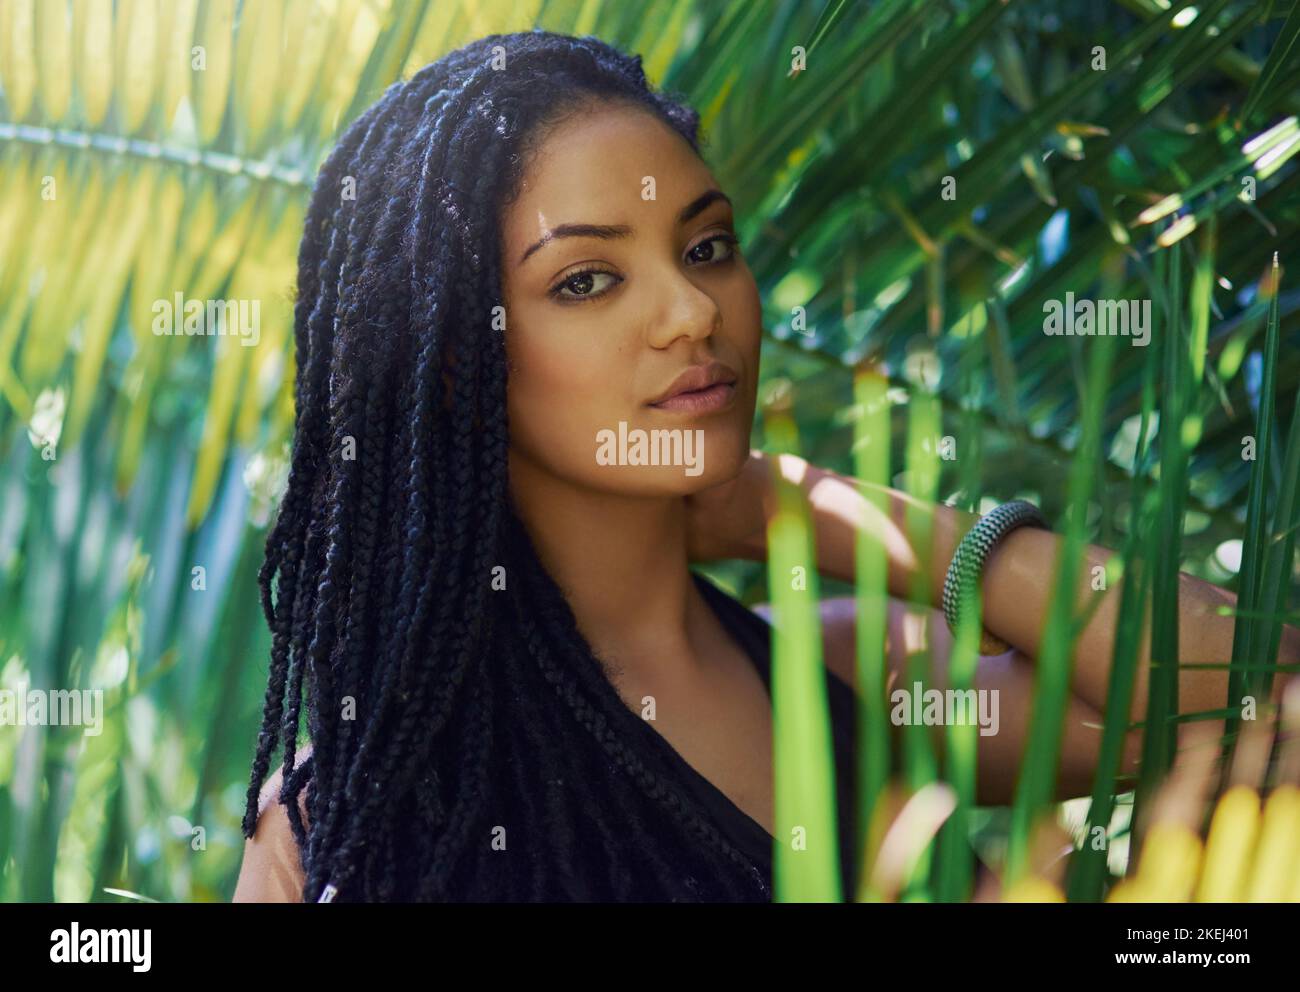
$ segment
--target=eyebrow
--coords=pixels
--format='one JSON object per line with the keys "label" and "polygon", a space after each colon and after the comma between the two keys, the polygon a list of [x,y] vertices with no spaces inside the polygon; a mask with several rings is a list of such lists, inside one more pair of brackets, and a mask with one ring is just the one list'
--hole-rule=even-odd
{"label": "eyebrow", "polygon": [[[611,240],[629,236],[633,230],[627,225],[602,225],[574,223],[560,225],[546,232],[544,236],[524,251],[517,265],[522,265],[534,253],[550,242],[564,238],[583,237]],[[731,199],[719,189],[710,189],[692,201],[680,211],[677,220],[678,225],[685,224],[702,212],[715,202],[721,201],[733,207]]]}

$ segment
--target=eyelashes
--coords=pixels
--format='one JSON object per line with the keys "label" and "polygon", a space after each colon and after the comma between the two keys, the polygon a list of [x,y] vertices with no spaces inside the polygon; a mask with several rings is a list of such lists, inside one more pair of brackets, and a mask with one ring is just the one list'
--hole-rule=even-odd
{"label": "eyelashes", "polygon": [[[603,297],[612,290],[614,286],[623,281],[617,274],[599,266],[589,266],[565,277],[548,291],[548,296],[563,304],[580,303]],[[742,247],[738,237],[730,233],[720,233],[698,243],[687,253],[689,257],[706,244],[721,241],[730,246],[732,250],[724,259],[702,259],[699,264],[705,265],[716,264],[720,265],[734,261]],[[609,276],[613,281],[609,287],[599,292],[589,292],[572,295],[565,294],[562,290],[574,288],[571,284],[600,275]]]}
{"label": "eyelashes", "polygon": [[611,290],[607,289],[597,293],[588,292],[575,295],[564,295],[563,290],[567,288],[573,289],[572,284],[595,276],[606,275],[617,281],[621,281],[621,278],[605,269],[593,266],[577,271],[566,277],[548,292],[549,296],[565,304],[585,301],[603,296]]}

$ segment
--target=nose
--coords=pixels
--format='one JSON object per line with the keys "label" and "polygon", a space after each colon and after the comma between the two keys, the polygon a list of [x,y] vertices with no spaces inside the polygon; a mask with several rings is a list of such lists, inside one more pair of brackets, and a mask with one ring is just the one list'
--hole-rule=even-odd
{"label": "nose", "polygon": [[709,337],[721,327],[721,312],[715,300],[689,279],[685,274],[675,271],[665,278],[665,282],[656,292],[663,304],[654,311],[648,337],[652,347],[667,349],[680,338],[692,342]]}

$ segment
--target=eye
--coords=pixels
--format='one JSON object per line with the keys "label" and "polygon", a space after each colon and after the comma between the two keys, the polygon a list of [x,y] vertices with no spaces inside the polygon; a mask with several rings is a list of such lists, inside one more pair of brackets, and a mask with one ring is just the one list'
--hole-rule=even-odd
{"label": "eye", "polygon": [[[698,244],[688,252],[688,258],[693,258],[697,261],[706,263],[714,261],[723,262],[732,260],[740,249],[740,241],[735,235],[727,233],[713,236]],[[700,257],[697,253],[706,246],[720,241],[728,245],[728,253],[718,260],[714,257],[716,249],[710,247],[705,255]]]}
{"label": "eye", "polygon": [[[549,296],[566,304],[586,301],[602,297],[611,291],[615,285],[623,281],[622,277],[602,269],[589,267],[571,274],[560,281],[549,290]],[[699,264],[721,264],[732,260],[741,248],[739,240],[734,234],[726,233],[713,236],[699,243],[687,252],[687,257]],[[728,247],[728,253],[720,258],[715,258],[715,250],[712,246],[713,242],[724,242]],[[603,276],[613,281],[606,288],[596,292],[597,278]],[[706,245],[710,247],[701,254]]]}
{"label": "eye", "polygon": [[[566,303],[596,298],[605,295],[613,286],[599,292],[593,292],[592,287],[596,277],[605,276],[620,283],[622,279],[611,273],[601,269],[589,268],[574,273],[566,277],[549,291],[551,296]],[[564,294],[565,289],[573,290],[574,295]]]}

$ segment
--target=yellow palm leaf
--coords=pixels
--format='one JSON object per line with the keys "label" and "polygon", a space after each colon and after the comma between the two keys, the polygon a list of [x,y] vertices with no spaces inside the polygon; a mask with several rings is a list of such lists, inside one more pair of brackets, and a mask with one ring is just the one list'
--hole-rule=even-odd
{"label": "yellow palm leaf", "polygon": [[112,56],[115,25],[112,0],[77,0],[74,10],[74,32],[78,91],[81,99],[83,116],[87,127],[99,127],[106,117],[112,98],[114,61]]}
{"label": "yellow palm leaf", "polygon": [[133,134],[142,128],[152,107],[155,94],[157,65],[156,53],[159,22],[158,0],[123,0],[118,9],[116,63],[118,125],[122,133]]}
{"label": "yellow palm leaf", "polygon": [[1245,785],[1235,785],[1220,798],[1215,810],[1206,844],[1201,879],[1196,898],[1204,902],[1235,902],[1244,899],[1248,868],[1259,830],[1260,806],[1259,796],[1255,789]]}
{"label": "yellow palm leaf", "polygon": [[1276,788],[1265,804],[1259,832],[1259,839],[1246,897],[1253,902],[1270,902],[1300,899],[1300,892],[1289,892],[1292,878],[1300,879],[1300,788],[1291,784],[1284,784]]}
{"label": "yellow palm leaf", "polygon": [[9,111],[15,121],[23,121],[32,109],[36,92],[38,75],[35,53],[35,11],[34,0],[4,0],[0,5],[0,77]]}
{"label": "yellow palm leaf", "polygon": [[260,149],[272,125],[280,95],[276,84],[282,66],[284,34],[282,3],[250,5],[242,9],[236,42],[235,71],[236,118],[243,127],[246,147],[255,152]]}
{"label": "yellow palm leaf", "polygon": [[181,100],[188,95],[193,71],[191,67],[191,50],[199,0],[168,0],[162,7],[162,15],[157,36],[160,79],[160,99],[161,123],[164,131],[169,129]]}
{"label": "yellow palm leaf", "polygon": [[278,85],[281,105],[282,125],[287,131],[298,125],[309,98],[318,86],[324,57],[336,27],[337,0],[290,0],[290,6],[286,14],[288,43]]}
{"label": "yellow palm leaf", "polygon": [[72,28],[66,4],[62,2],[37,4],[36,31],[36,49],[39,67],[39,81],[42,110],[47,121],[61,121],[68,115],[72,90]]}
{"label": "yellow palm leaf", "polygon": [[196,56],[203,68],[194,73],[193,94],[198,135],[200,145],[210,145],[221,131],[227,108],[233,62],[235,0],[204,0],[199,13],[195,35],[195,45],[200,50]]}
{"label": "yellow palm leaf", "polygon": [[70,446],[76,443],[85,424],[97,393],[95,386],[101,378],[104,357],[134,257],[150,216],[157,169],[138,168],[131,179],[120,228],[115,234],[112,253],[107,263],[99,272],[100,288],[85,318],[81,348],[75,362],[72,388],[64,431],[64,444]]}
{"label": "yellow palm leaf", "polygon": [[1202,842],[1195,832],[1181,823],[1159,822],[1152,826],[1146,838],[1135,877],[1118,884],[1112,889],[1107,902],[1190,902],[1199,871],[1202,852]]}

